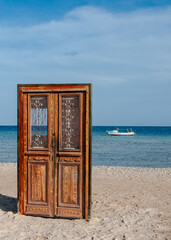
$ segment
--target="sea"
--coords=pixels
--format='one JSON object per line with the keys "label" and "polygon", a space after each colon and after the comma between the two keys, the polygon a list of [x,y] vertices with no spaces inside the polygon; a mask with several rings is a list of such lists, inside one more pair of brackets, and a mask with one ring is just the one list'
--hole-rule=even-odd
{"label": "sea", "polygon": [[[111,166],[134,167],[159,168],[171,168],[171,127],[132,126],[92,126],[92,166]],[[0,126],[0,162],[17,162],[17,126]],[[105,131],[114,129],[118,127],[120,131],[127,131],[127,129],[132,129],[137,135],[131,136],[111,136]]]}

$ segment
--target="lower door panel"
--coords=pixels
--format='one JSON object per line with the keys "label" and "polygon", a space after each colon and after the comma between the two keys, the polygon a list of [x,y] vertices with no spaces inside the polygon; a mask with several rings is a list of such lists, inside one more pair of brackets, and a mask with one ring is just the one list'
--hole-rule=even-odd
{"label": "lower door panel", "polygon": [[82,196],[81,192],[82,186],[82,181],[81,158],[67,157],[61,157],[60,159],[59,157],[58,168],[58,183],[57,212],[57,216],[72,217],[78,217],[80,218],[82,214]]}
{"label": "lower door panel", "polygon": [[49,162],[46,160],[41,160],[37,161],[33,159],[29,159],[27,163],[27,197],[26,214],[49,215],[48,216],[50,215],[49,196],[49,180],[48,182],[49,176]]}
{"label": "lower door panel", "polygon": [[48,163],[46,162],[35,162],[29,161],[28,164],[28,204],[41,204],[48,205],[48,193],[47,195],[48,184],[47,180],[48,178]]}

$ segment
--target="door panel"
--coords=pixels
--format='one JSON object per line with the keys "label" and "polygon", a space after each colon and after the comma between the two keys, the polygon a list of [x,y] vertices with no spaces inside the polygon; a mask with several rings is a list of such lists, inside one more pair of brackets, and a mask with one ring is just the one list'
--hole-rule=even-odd
{"label": "door panel", "polygon": [[53,151],[52,140],[54,124],[54,110],[53,105],[54,103],[53,98],[53,94],[39,93],[34,94],[26,94],[25,101],[27,97],[27,106],[28,112],[26,109],[24,116],[25,128],[25,132],[27,132],[27,138],[24,139],[25,151],[24,150],[25,160],[24,164],[25,172],[25,197],[24,206],[25,214],[29,214],[44,215],[53,216],[53,179],[53,170],[52,163]]}
{"label": "door panel", "polygon": [[35,151],[41,150],[45,150],[49,149],[50,141],[48,141],[50,137],[49,134],[49,117],[50,103],[49,94],[28,94],[28,150],[37,150]]}
{"label": "door panel", "polygon": [[63,94],[59,94],[59,151],[81,151],[82,147],[82,141],[81,143],[82,137],[82,94],[80,93],[67,93]]}
{"label": "door panel", "polygon": [[47,192],[48,186],[47,187],[48,181],[47,182],[48,176],[48,162],[44,162],[28,161],[28,204],[36,204],[41,205],[39,204],[46,205],[48,204],[48,196]]}
{"label": "door panel", "polygon": [[26,208],[26,214],[32,215],[45,216],[50,216],[50,209],[49,207],[41,206],[27,205]]}
{"label": "door panel", "polygon": [[58,177],[57,185],[58,193],[58,197],[56,203],[57,208],[56,211],[57,215],[63,216],[74,217],[79,217],[83,214],[82,209],[82,192],[81,192],[83,188],[82,183],[82,149],[83,121],[83,93],[60,93],[59,96],[59,152],[56,153],[58,157]]}
{"label": "door panel", "polygon": [[61,207],[80,207],[80,187],[81,183],[80,172],[80,163],[76,162],[68,163],[70,162],[59,162],[59,178],[58,195],[58,199],[59,203],[58,206]]}

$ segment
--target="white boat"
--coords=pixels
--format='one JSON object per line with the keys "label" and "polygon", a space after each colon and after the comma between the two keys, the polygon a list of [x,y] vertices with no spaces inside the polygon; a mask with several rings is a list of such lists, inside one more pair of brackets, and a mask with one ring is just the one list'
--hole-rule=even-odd
{"label": "white boat", "polygon": [[131,131],[127,130],[127,132],[121,132],[117,131],[119,130],[119,128],[115,128],[115,129],[111,131],[107,131],[107,133],[111,136],[134,136],[135,134],[136,133],[132,131],[132,128]]}

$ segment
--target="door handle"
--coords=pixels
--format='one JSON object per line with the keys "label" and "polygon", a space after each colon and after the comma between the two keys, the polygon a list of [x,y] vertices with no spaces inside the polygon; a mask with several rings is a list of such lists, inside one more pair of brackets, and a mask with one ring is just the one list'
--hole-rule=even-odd
{"label": "door handle", "polygon": [[52,136],[52,147],[54,150],[55,146],[55,133],[53,133]]}

